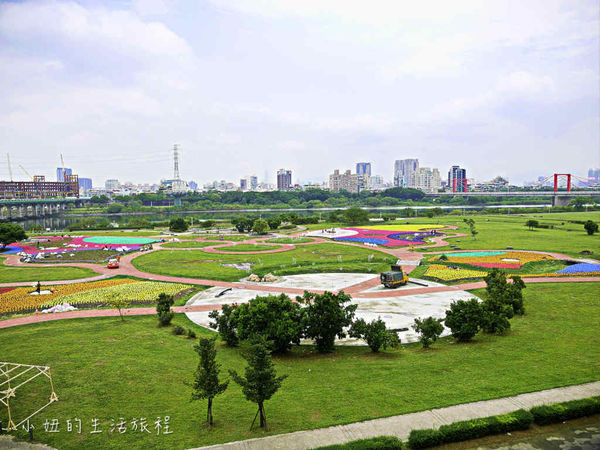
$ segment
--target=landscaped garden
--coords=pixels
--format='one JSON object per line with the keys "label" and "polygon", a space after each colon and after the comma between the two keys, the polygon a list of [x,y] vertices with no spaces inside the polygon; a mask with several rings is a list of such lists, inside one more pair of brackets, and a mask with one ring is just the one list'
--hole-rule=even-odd
{"label": "landscaped garden", "polygon": [[[261,276],[270,273],[277,275],[286,275],[306,273],[339,272],[378,273],[389,268],[389,264],[395,262],[396,258],[376,250],[351,246],[328,243],[326,244],[311,244],[300,246],[288,251],[272,253],[240,255],[207,253],[201,250],[181,251],[172,251],[164,250],[143,254],[132,260],[132,264],[139,270],[150,273],[183,277],[229,281],[237,281],[253,272]],[[251,264],[251,270],[239,270],[236,265],[245,263]],[[224,247],[224,251],[235,251],[240,245],[233,247]]]}
{"label": "landscaped garden", "polygon": [[[593,283],[530,284],[523,292],[527,314],[512,319],[511,330],[504,336],[478,334],[473,343],[456,344],[452,338],[439,339],[432,349],[425,350],[417,343],[377,354],[364,347],[337,347],[334,353],[321,355],[311,346],[294,347],[289,353],[274,357],[277,373],[288,375],[276,395],[266,403],[271,434],[321,427],[487,399],[598,380],[600,376],[600,338],[597,332],[598,302],[590,294],[598,285]],[[215,425],[211,431],[205,425],[206,402],[190,402],[192,381],[198,358],[192,347],[196,342],[172,334],[170,329],[158,328],[156,317],[127,317],[124,322],[117,318],[78,319],[41,323],[2,330],[3,356],[6,360],[23,360],[27,354],[27,363],[49,365],[59,400],[34,418],[35,438],[57,448],[185,448],[263,436],[263,431],[248,431],[257,406],[245,400],[240,387],[233,383],[214,402]],[[243,371],[246,347],[230,348],[219,345],[217,359],[222,365],[222,378],[228,379],[227,370]],[[13,403],[15,417],[30,411],[45,397],[44,389],[33,387]],[[201,337],[215,334],[190,322],[183,316],[175,316],[174,323],[194,330]],[[171,434],[156,434],[155,421],[168,415]],[[55,418],[60,422],[60,433],[45,433],[43,422]],[[67,432],[67,420],[82,419],[83,433]],[[122,418],[127,422],[127,432],[122,434],[112,428]],[[151,433],[139,432],[139,422],[144,417]],[[92,434],[92,419],[98,419],[102,433]],[[138,431],[130,430],[133,419],[137,419]],[[475,291],[476,296],[485,297],[484,291]],[[1,420],[5,421],[5,411],[0,411]]]}

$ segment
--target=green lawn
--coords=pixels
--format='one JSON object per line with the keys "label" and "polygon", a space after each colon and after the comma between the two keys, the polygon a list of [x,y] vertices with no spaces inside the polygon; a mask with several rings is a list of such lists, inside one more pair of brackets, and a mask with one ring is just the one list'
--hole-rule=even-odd
{"label": "green lawn", "polygon": [[[226,264],[247,262],[255,264],[251,271],[261,276],[270,272],[281,275],[290,274],[325,272],[346,272],[371,272],[375,273],[388,268],[389,264],[395,261],[394,257],[376,250],[345,245],[328,243],[301,246],[285,252],[241,255],[207,253],[201,250],[179,251],[164,250],[141,255],[132,261],[133,265],[141,271],[166,275],[232,281],[237,281],[251,272],[221,265]],[[225,249],[234,251],[239,246]]]}
{"label": "green lawn", "polygon": [[305,237],[299,237],[293,238],[285,237],[282,237],[278,238],[272,238],[267,240],[266,242],[272,243],[289,244],[296,244],[313,242],[314,240],[313,238]]}
{"label": "green lawn", "polygon": [[180,242],[172,242],[164,243],[160,246],[163,248],[200,248],[218,245],[217,243],[213,242],[188,241],[187,241]]}
{"label": "green lawn", "polygon": [[239,244],[232,246],[222,247],[218,250],[234,252],[254,252],[274,250],[282,248],[282,245],[272,245],[250,244]]}
{"label": "green lawn", "polygon": [[[427,352],[414,343],[401,349],[373,355],[366,347],[340,347],[332,355],[318,355],[311,346],[297,347],[287,355],[275,358],[277,373],[289,375],[279,392],[265,405],[272,434],[334,425],[488,399],[562,386],[600,380],[600,336],[597,331],[600,306],[597,300],[598,283],[530,284],[524,292],[527,315],[512,320],[512,330],[505,336],[480,335],[471,344],[456,344],[449,338],[441,339]],[[169,329],[157,329],[155,317],[143,317],[81,319],[41,323],[0,330],[3,360],[48,365],[52,368],[54,385],[60,401],[48,407],[33,420],[36,439],[61,449],[98,448],[186,448],[263,436],[265,432],[248,430],[255,413],[255,405],[245,400],[239,387],[232,383],[227,391],[214,401],[215,427],[211,432],[202,427],[206,402],[190,402],[190,388],[183,383],[190,382],[199,358],[191,348],[194,342],[171,334]],[[111,419],[144,417],[150,422],[169,414],[173,434],[159,436],[129,431],[124,434],[109,433]],[[15,418],[45,402],[47,384],[39,378],[13,400]],[[240,350],[221,347],[218,354],[224,379],[228,369],[242,370],[245,364]],[[82,435],[66,432],[66,419],[83,419],[84,429]],[[44,433],[43,422],[54,418],[60,421],[61,433]],[[194,328],[200,335],[211,335],[179,314],[173,322]],[[92,418],[101,420],[103,433],[90,435]],[[5,410],[0,410],[0,418],[6,423]]]}
{"label": "green lawn", "polygon": [[[115,250],[104,250],[101,249],[97,250],[82,250],[70,252],[62,252],[55,254],[50,254],[41,261],[56,263],[83,262],[88,262],[103,263],[105,260],[113,255],[117,255],[119,252]],[[40,262],[37,264],[44,264],[44,262]]]}
{"label": "green lawn", "polygon": [[[593,220],[600,223],[600,212],[583,213],[498,215],[479,215],[467,216],[474,219],[477,232],[476,240],[470,237],[452,238],[446,239],[449,243],[464,249],[504,249],[511,245],[514,249],[556,252],[575,257],[591,257],[582,255],[578,252],[585,250],[589,250],[593,252],[592,258],[600,259],[600,233],[593,236],[587,235],[582,224],[569,223],[568,220]],[[463,216],[444,216],[431,219],[423,218],[406,220],[411,223],[435,223],[459,226],[458,232],[469,233],[468,227],[463,223]],[[530,231],[525,225],[526,221],[532,218],[542,223],[554,226],[554,229],[537,229]],[[449,247],[422,249],[428,251],[436,251],[453,250]],[[417,245],[416,250],[421,251]]]}
{"label": "green lawn", "polygon": [[97,273],[87,268],[71,267],[42,267],[38,266],[30,267],[11,267],[0,264],[0,283],[19,282],[49,281],[77,279],[97,276]]}

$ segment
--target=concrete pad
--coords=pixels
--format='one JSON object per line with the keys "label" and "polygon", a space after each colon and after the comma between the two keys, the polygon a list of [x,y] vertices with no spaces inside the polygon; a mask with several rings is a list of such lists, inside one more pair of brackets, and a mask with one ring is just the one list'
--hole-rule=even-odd
{"label": "concrete pad", "polygon": [[365,290],[362,292],[389,292],[392,297],[394,291],[403,291],[413,289],[418,289],[426,287],[434,287],[447,286],[442,284],[431,281],[414,278],[409,277],[410,281],[404,286],[399,287],[395,289],[391,289],[387,288],[380,284],[371,288]]}
{"label": "concrete pad", "polygon": [[333,232],[327,231],[332,229],[315,230],[303,234],[306,236],[311,237],[329,238],[346,237],[357,235],[358,231],[339,228],[334,228]]}
{"label": "concrete pad", "polygon": [[379,277],[379,275],[354,273],[320,273],[318,274],[304,274],[288,276],[279,276],[277,282],[267,283],[252,283],[245,281],[243,282],[259,286],[263,285],[274,287],[303,289],[314,290],[323,290],[334,291],[341,290],[347,287]]}

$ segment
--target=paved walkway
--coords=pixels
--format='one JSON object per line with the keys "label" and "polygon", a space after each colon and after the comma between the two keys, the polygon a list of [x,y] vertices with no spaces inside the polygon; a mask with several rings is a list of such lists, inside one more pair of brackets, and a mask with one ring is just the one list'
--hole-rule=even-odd
{"label": "paved walkway", "polygon": [[511,412],[522,408],[528,409],[534,406],[590,397],[600,395],[600,381],[584,384],[552,389],[485,401],[469,403],[414,413],[319,429],[302,431],[222,444],[203,448],[230,450],[263,450],[270,449],[302,450],[327,445],[340,444],[354,440],[386,435],[395,436],[402,440],[406,441],[411,430],[415,429],[434,428],[455,422]]}

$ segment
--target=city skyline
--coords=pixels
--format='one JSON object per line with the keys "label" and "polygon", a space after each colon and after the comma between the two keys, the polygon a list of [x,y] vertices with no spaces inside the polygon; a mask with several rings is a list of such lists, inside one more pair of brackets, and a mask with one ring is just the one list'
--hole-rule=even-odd
{"label": "city skyline", "polygon": [[[46,1],[0,2],[0,96],[0,140],[11,157],[13,168],[22,165],[31,173],[52,177],[62,154],[73,172],[99,181],[114,178],[140,183],[154,183],[171,176],[173,141],[181,145],[181,178],[201,183],[216,179],[238,180],[250,174],[269,173],[269,183],[275,183],[277,168],[286,167],[294,172],[294,181],[311,182],[326,180],[331,171],[369,160],[374,172],[391,181],[394,160],[416,158],[444,174],[453,164],[467,168],[469,176],[482,181],[500,175],[517,184],[559,171],[584,176],[590,167],[600,167],[598,3],[593,1],[512,3],[428,2],[417,4],[330,2],[159,1],[89,2]],[[0,178],[9,179],[6,164],[0,164]],[[27,179],[17,168],[16,178]]]}

